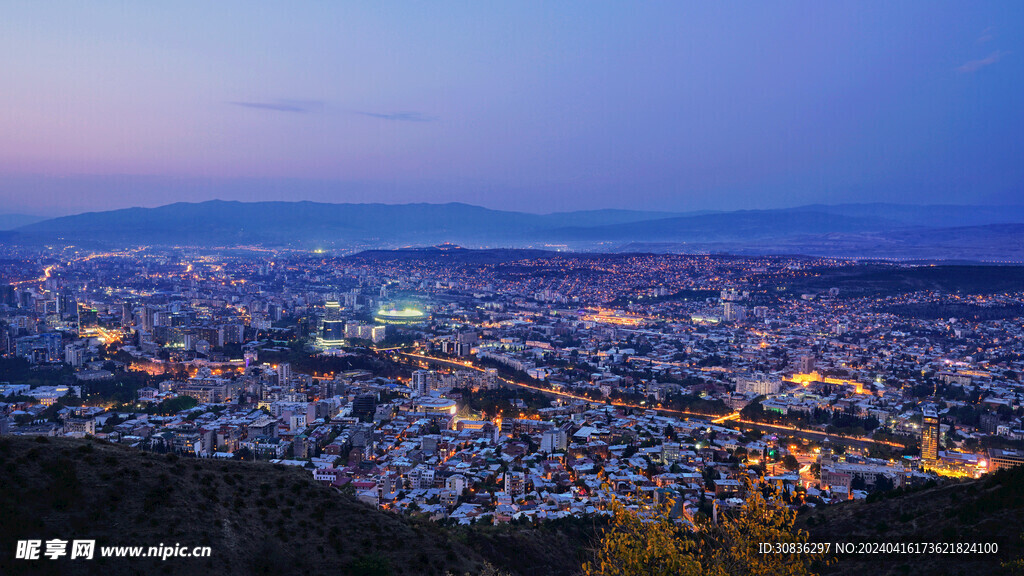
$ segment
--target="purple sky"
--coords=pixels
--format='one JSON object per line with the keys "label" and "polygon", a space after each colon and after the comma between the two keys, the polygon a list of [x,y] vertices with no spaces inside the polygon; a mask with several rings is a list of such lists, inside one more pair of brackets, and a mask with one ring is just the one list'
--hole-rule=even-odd
{"label": "purple sky", "polygon": [[23,2],[5,6],[0,31],[0,212],[54,214],[217,198],[242,200],[299,199],[338,202],[462,201],[490,207],[538,212],[605,207],[676,210],[782,207],[818,202],[1019,203],[1024,196],[1023,2],[928,2],[521,2],[405,3],[275,2]]}

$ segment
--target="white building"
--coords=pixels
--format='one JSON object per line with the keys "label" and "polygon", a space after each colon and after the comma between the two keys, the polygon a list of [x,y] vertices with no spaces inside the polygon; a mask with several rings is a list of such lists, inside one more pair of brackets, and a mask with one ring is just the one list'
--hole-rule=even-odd
{"label": "white building", "polygon": [[751,394],[756,396],[776,394],[780,391],[782,384],[781,380],[778,376],[761,373],[753,373],[736,376],[736,391],[738,394],[749,395]]}
{"label": "white building", "polygon": [[278,365],[277,369],[278,379],[278,384],[283,385],[292,377],[292,372],[290,363],[283,363]]}
{"label": "white building", "polygon": [[85,351],[84,349],[73,344],[72,344],[65,347],[65,362],[73,367],[77,368],[82,366],[84,362],[84,357]]}
{"label": "white building", "polygon": [[446,489],[451,491],[460,496],[468,486],[467,478],[461,474],[455,474],[449,477],[448,477],[445,483]]}
{"label": "white building", "polygon": [[724,310],[723,312],[724,320],[729,321],[743,321],[746,317],[746,308],[740,305],[728,301],[724,303]]}
{"label": "white building", "polygon": [[555,428],[554,429],[546,430],[542,433],[540,451],[548,453],[552,453],[561,450],[565,450],[567,446],[567,434],[562,428]]}
{"label": "white building", "polygon": [[431,381],[432,371],[426,370],[417,370],[412,373],[412,376],[410,386],[412,389],[413,396],[425,396],[431,391]]}

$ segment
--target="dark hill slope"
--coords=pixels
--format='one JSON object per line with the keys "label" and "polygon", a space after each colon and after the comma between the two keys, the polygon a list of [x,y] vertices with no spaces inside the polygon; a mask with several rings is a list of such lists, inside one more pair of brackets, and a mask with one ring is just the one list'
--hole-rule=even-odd
{"label": "dark hill slope", "polygon": [[[307,470],[268,464],[169,457],[102,443],[76,440],[5,437],[0,438],[0,574],[101,574],[113,576],[135,574],[220,574],[225,576],[255,574],[385,574],[398,575],[479,573],[488,557],[496,565],[515,574],[569,574],[578,567],[575,541],[586,539],[571,530],[506,527],[446,529],[434,523],[383,513],[314,482]],[[27,561],[13,559],[18,539],[95,539],[99,546],[156,546],[162,543],[212,547],[212,558],[198,559],[171,558],[165,561],[145,559],[48,560]]]}
{"label": "dark hill slope", "polygon": [[871,501],[853,502],[817,510],[799,517],[798,524],[810,532],[813,542],[933,542],[998,543],[998,554],[900,555],[842,555],[832,567],[822,570],[823,574],[861,576],[865,574],[892,575],[919,574],[933,576],[998,574],[1007,573],[1000,564],[1024,555],[1024,467],[997,472],[980,480],[959,482],[904,493],[896,491],[874,496]]}

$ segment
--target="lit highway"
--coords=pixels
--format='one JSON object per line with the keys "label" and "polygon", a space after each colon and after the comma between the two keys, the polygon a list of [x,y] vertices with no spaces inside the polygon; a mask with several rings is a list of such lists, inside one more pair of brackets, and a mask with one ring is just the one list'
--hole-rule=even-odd
{"label": "lit highway", "polygon": [[732,420],[741,428],[754,428],[766,432],[781,432],[795,436],[816,440],[822,440],[827,438],[831,441],[842,441],[839,443],[865,446],[870,445],[888,446],[903,449],[904,445],[874,439],[867,437],[855,437],[829,433],[816,430],[808,430],[785,425],[755,422],[743,420],[737,418]]}
{"label": "lit highway", "polygon": [[[620,402],[604,402],[595,400],[591,398],[514,381],[498,376],[502,381],[509,385],[524,388],[551,395],[589,402],[595,404],[643,410],[652,410],[685,416],[706,419],[712,421],[718,421],[724,417],[714,414],[705,414],[643,405],[639,405]],[[480,371],[485,370],[472,363],[405,352],[398,352],[399,355],[423,361],[455,366]]]}
{"label": "lit highway", "polygon": [[[767,424],[742,420],[737,412],[725,415],[706,414],[618,402],[603,403],[586,397],[514,381],[498,376],[502,381],[509,385],[528,389],[551,395],[594,403],[641,410],[651,410],[690,417],[706,419],[715,424],[722,424],[729,421],[734,422],[742,428],[755,428],[770,432],[775,431],[815,440],[828,439],[854,445],[883,445],[902,449],[903,445],[864,437],[854,437],[828,433],[816,430],[809,430],[783,425]],[[435,363],[481,371],[485,370],[470,362],[436,357],[406,352],[398,352],[398,355],[430,363]]]}

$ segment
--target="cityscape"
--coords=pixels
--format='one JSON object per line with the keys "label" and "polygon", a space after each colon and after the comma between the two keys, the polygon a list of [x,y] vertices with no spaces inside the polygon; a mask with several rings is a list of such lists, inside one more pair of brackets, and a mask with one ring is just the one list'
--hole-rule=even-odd
{"label": "cityscape", "polygon": [[[610,515],[612,501],[641,510],[671,500],[680,518],[719,514],[743,504],[748,483],[776,485],[786,503],[806,510],[959,478],[973,479],[1024,463],[1022,291],[958,291],[956,266],[843,261],[825,258],[531,253],[526,257],[443,245],[432,249],[338,255],[278,249],[221,251],[195,248],[148,248],[101,253],[71,248],[4,262],[2,362],[12,381],[0,384],[3,435],[90,438],[150,452],[208,459],[264,461],[300,469],[315,481],[384,511],[460,525],[536,522]],[[850,294],[828,282],[867,266],[876,278],[894,277],[870,295]],[[931,289],[903,292],[894,278],[938,269],[950,277]]]}
{"label": "cityscape", "polygon": [[287,574],[370,576],[811,576],[1024,574],[1024,174],[1020,164],[1024,41],[1009,23],[1024,19],[1024,5],[1009,2],[746,5],[562,3],[539,5],[241,3],[13,5],[0,24],[0,61],[11,82],[0,101],[0,297],[0,575]]}

